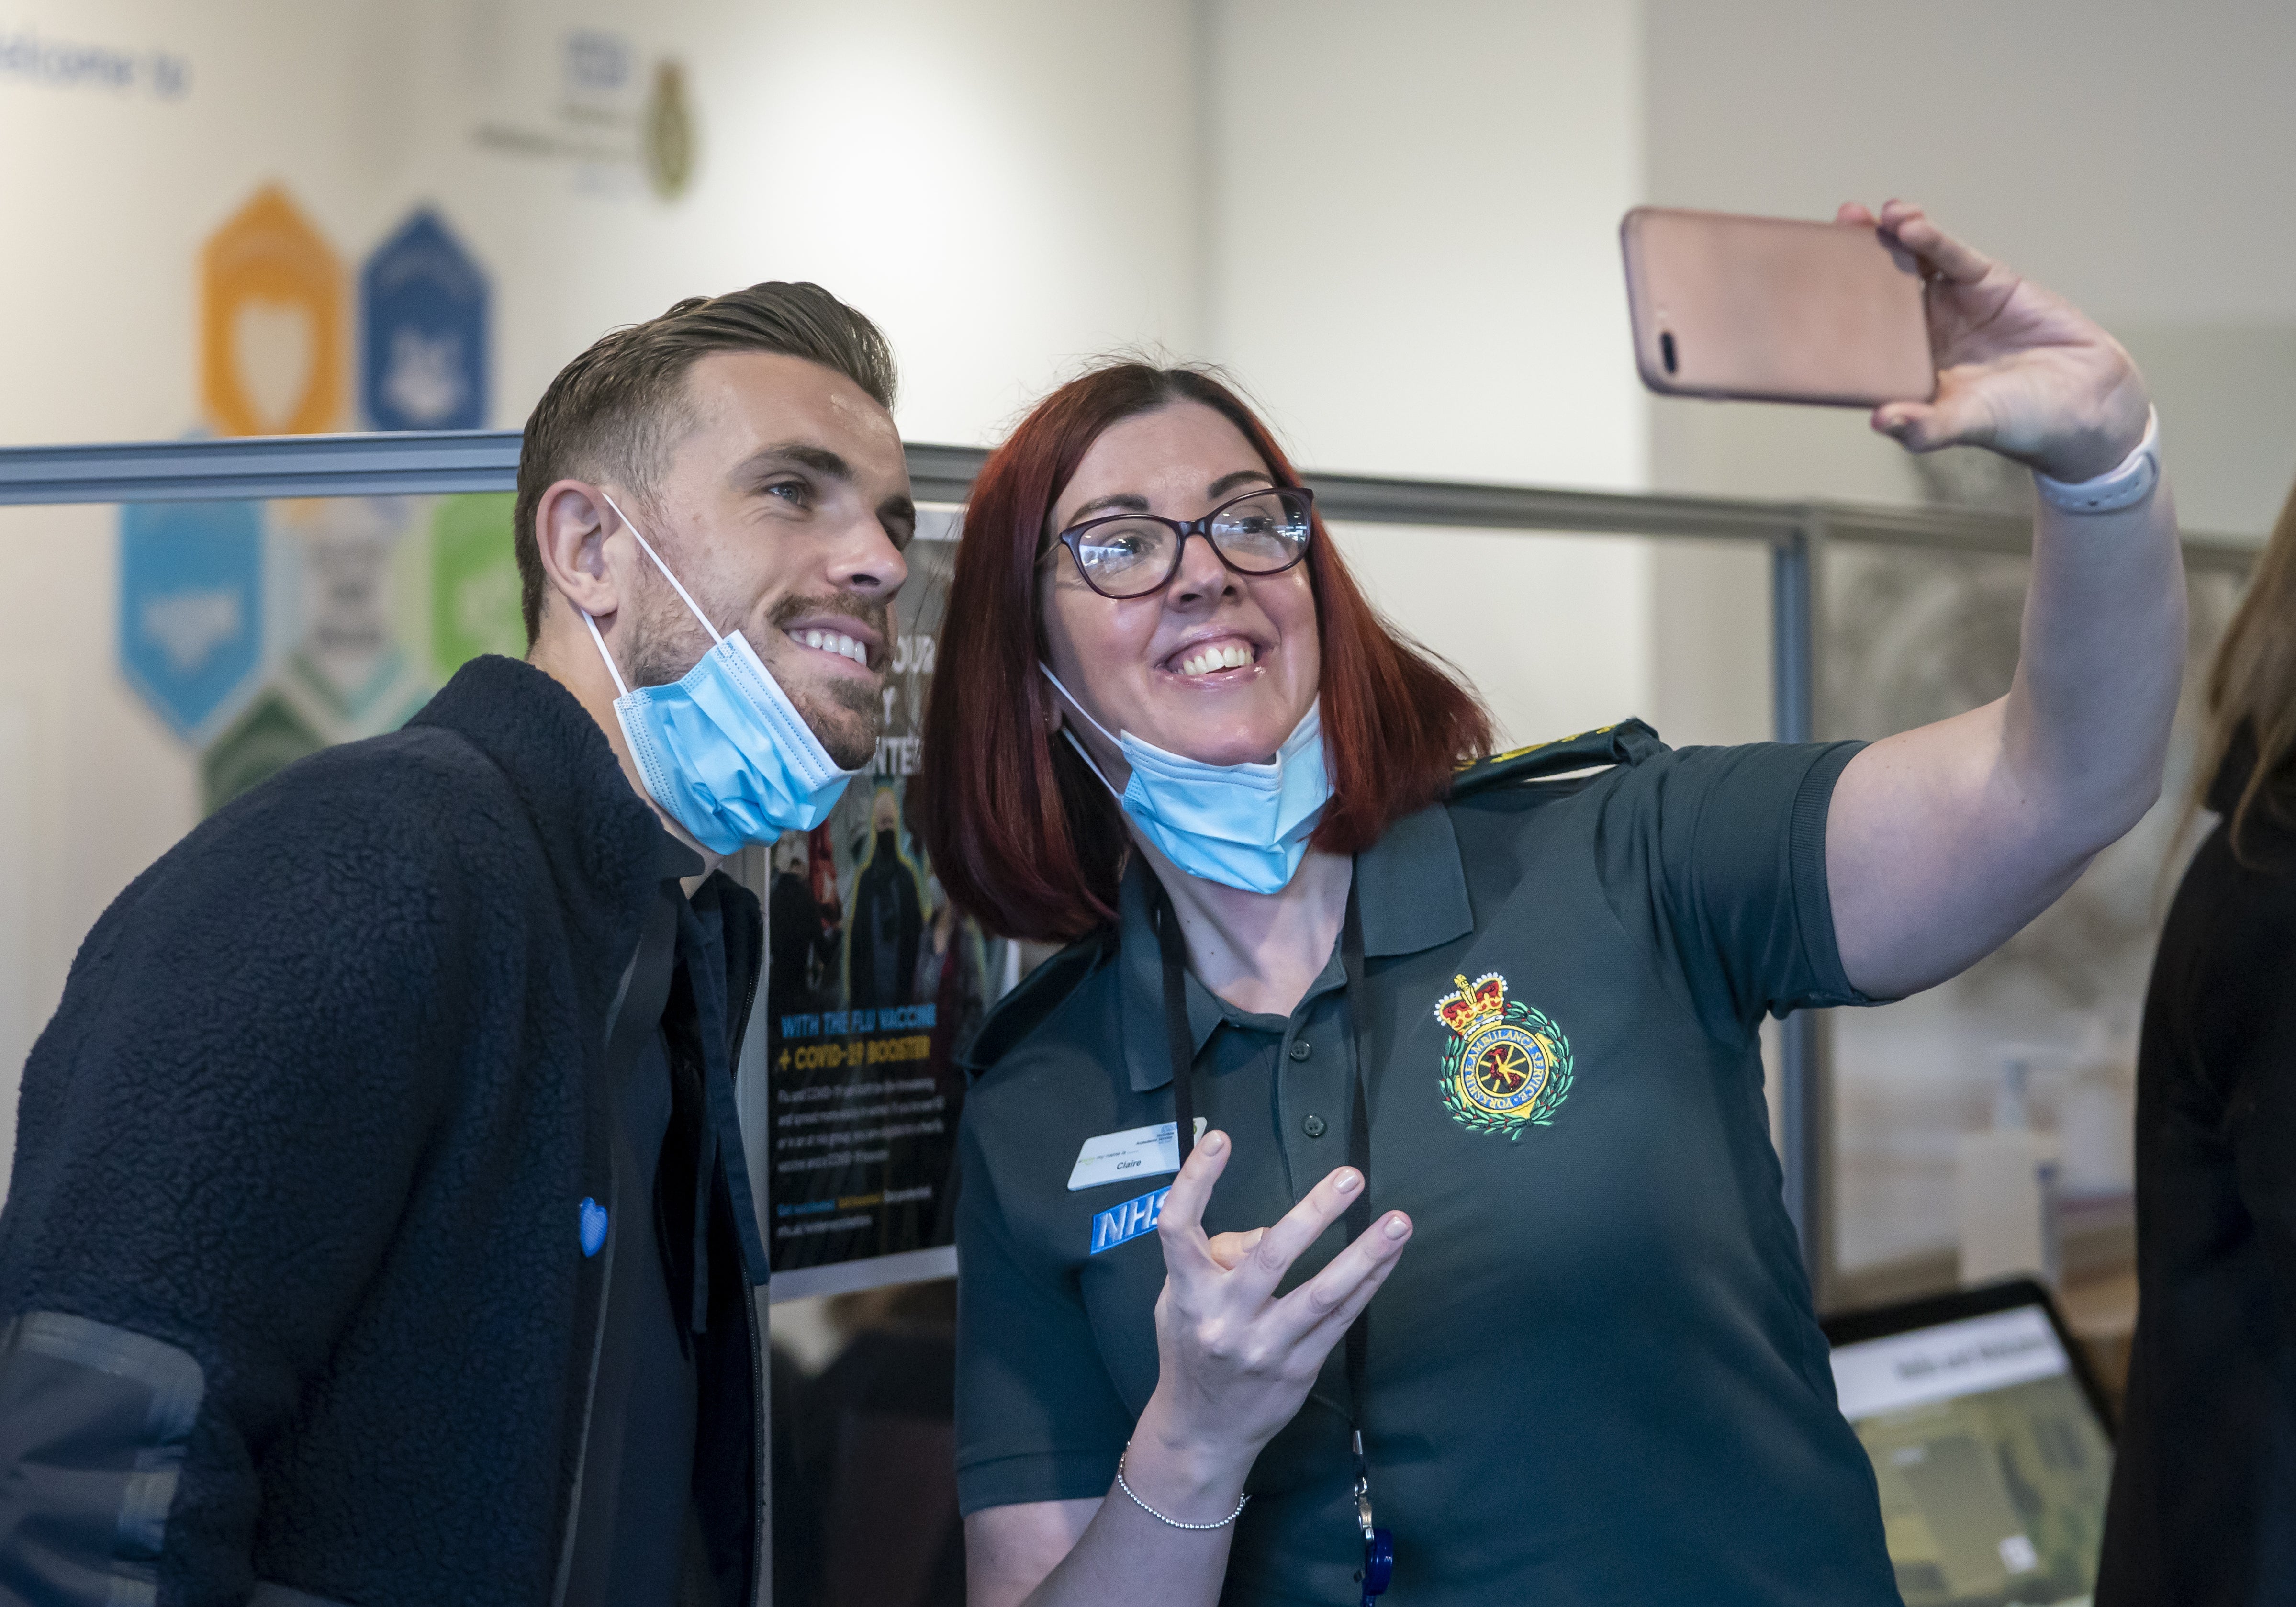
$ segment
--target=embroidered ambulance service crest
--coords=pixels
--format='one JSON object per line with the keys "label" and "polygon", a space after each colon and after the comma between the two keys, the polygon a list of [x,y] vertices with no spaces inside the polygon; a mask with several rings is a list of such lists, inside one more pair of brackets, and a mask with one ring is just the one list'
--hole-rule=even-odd
{"label": "embroidered ambulance service crest", "polygon": [[1571,1087],[1573,1070],[1569,1040],[1550,1018],[1530,1005],[1506,998],[1507,981],[1498,973],[1488,973],[1471,985],[1464,975],[1456,978],[1459,989],[1439,1001],[1433,1013],[1453,1035],[1443,1056],[1441,1086],[1445,1102],[1454,1118],[1470,1129],[1519,1137],[1527,1125],[1547,1126]]}

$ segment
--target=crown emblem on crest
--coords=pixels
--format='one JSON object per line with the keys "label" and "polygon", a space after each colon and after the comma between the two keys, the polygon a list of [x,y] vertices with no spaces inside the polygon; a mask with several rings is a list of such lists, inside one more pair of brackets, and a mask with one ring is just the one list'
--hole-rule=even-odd
{"label": "crown emblem on crest", "polygon": [[1444,996],[1435,1006],[1435,1014],[1450,1030],[1463,1037],[1472,1037],[1480,1027],[1505,1014],[1506,982],[1502,975],[1488,972],[1471,985],[1464,975],[1455,975],[1459,990]]}

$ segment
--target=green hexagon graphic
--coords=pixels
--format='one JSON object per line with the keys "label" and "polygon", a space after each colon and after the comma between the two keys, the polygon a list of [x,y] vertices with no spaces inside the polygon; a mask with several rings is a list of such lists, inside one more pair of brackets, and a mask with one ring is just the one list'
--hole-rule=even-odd
{"label": "green hexagon graphic", "polygon": [[512,493],[457,495],[442,500],[434,515],[431,536],[431,589],[430,652],[433,673],[442,683],[470,658],[488,652],[522,659],[528,647],[520,606],[521,586],[512,545],[513,496]]}
{"label": "green hexagon graphic", "polygon": [[275,687],[266,687],[250,708],[201,754],[201,769],[204,813],[211,815],[242,793],[256,786],[288,765],[326,746],[323,738]]}

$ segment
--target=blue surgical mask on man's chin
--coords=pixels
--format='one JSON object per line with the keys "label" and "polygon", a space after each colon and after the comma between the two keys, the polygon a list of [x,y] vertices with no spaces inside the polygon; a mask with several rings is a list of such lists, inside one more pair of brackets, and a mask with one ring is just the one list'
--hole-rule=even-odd
{"label": "blue surgical mask on man's chin", "polygon": [[723,857],[747,844],[773,843],[785,829],[810,830],[826,818],[857,770],[838,766],[741,632],[721,636],[637,528],[608,496],[606,500],[716,644],[682,678],[668,685],[629,689],[589,614],[582,615],[619,693],[613,708],[648,794],[704,848]]}
{"label": "blue surgical mask on man's chin", "polygon": [[1078,715],[1122,751],[1132,775],[1125,788],[1116,790],[1071,731],[1063,734],[1146,839],[1180,870],[1195,876],[1255,894],[1280,892],[1294,876],[1331,794],[1320,724],[1320,699],[1310,707],[1269,762],[1219,766],[1168,752],[1126,731],[1112,736],[1086,711],[1046,665],[1039,669]]}

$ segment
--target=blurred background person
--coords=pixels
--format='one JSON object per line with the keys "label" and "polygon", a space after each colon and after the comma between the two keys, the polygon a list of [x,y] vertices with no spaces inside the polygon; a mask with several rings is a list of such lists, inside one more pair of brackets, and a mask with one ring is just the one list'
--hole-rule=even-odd
{"label": "blurred background person", "polygon": [[925,941],[921,946],[914,999],[935,1005],[933,1063],[945,1063],[958,1045],[967,1043],[984,1013],[989,993],[985,952],[977,930],[964,921],[938,876],[926,876],[925,898],[928,913]]}
{"label": "blurred background person", "polygon": [[2208,721],[2193,808],[2218,816],[2185,872],[2167,918],[2146,999],[2139,1048],[2136,1126],[2139,1309],[2097,1593],[2100,1607],[2174,1602],[2201,1607],[2296,1601],[2296,495],[2290,497],[2211,670],[2206,693]]}
{"label": "blurred background person", "polygon": [[774,848],[774,873],[768,908],[769,970],[767,986],[768,1008],[773,1014],[818,1011],[824,1007],[821,984],[834,961],[842,928],[832,872],[828,881],[832,895],[824,904],[816,890],[822,879],[812,863],[815,856],[832,852],[822,829],[812,832],[786,831]]}
{"label": "blurred background person", "polygon": [[922,900],[915,868],[900,849],[901,816],[898,796],[892,786],[881,786],[876,791],[871,816],[872,829],[855,879],[852,912],[847,932],[848,1007],[856,1010],[897,1007],[912,1003],[923,929]]}

